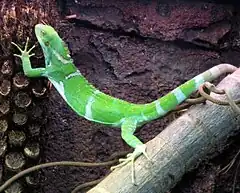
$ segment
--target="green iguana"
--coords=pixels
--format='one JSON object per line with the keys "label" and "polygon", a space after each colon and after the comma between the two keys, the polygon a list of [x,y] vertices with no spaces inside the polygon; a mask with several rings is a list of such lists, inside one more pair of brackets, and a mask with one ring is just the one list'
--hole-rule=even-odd
{"label": "green iguana", "polygon": [[142,154],[148,159],[150,160],[146,152],[146,145],[141,142],[134,134],[137,127],[140,127],[146,123],[163,116],[185,100],[194,92],[197,90],[200,85],[207,81],[211,81],[224,73],[235,71],[237,68],[228,64],[220,64],[206,71],[181,85],[166,95],[150,103],[144,104],[134,104],[108,95],[100,91],[88,82],[74,64],[69,52],[68,48],[64,42],[59,36],[52,26],[41,24],[37,24],[35,27],[35,33],[44,53],[45,61],[45,68],[32,68],[31,66],[30,57],[34,55],[29,53],[33,50],[34,46],[28,50],[28,38],[24,50],[14,43],[13,44],[20,50],[21,55],[14,54],[21,58],[24,72],[27,77],[47,77],[67,103],[77,114],[91,121],[118,128],[121,128],[121,135],[123,140],[130,146],[134,148],[133,153],[128,154],[127,158],[118,160],[122,163],[111,168],[114,169],[122,166],[132,161],[132,180],[134,184],[134,160]]}

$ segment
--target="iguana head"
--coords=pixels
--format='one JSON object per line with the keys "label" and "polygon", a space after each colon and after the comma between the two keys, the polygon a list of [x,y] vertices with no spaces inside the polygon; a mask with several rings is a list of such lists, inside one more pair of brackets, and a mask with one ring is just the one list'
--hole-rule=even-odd
{"label": "iguana head", "polygon": [[35,27],[35,33],[39,43],[40,43],[41,46],[45,57],[46,63],[46,65],[50,65],[51,61],[52,63],[51,65],[59,66],[72,63],[72,61],[71,57],[69,53],[69,49],[68,48],[64,42],[60,37],[53,27],[43,24],[37,24]]}

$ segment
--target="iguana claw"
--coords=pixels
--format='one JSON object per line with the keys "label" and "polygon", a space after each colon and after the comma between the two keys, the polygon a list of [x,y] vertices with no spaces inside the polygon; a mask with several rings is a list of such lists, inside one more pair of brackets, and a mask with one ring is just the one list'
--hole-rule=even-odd
{"label": "iguana claw", "polygon": [[119,168],[129,163],[130,162],[131,162],[132,172],[132,183],[135,184],[135,174],[134,163],[135,159],[141,155],[142,153],[150,162],[150,159],[146,152],[146,145],[144,144],[140,145],[137,145],[133,153],[131,153],[127,154],[126,158],[123,158],[119,159],[120,164],[117,165],[110,168],[112,170],[117,169],[115,168]]}
{"label": "iguana claw", "polygon": [[29,41],[29,37],[27,37],[26,43],[23,51],[20,47],[20,45],[19,47],[16,43],[12,42],[10,43],[12,44],[18,48],[18,49],[21,53],[21,55],[15,54],[13,55],[18,57],[21,58],[24,56],[24,57],[28,57],[31,58],[29,57],[36,55],[34,53],[32,54],[29,53],[35,48],[35,45],[33,45],[27,52],[27,49]]}

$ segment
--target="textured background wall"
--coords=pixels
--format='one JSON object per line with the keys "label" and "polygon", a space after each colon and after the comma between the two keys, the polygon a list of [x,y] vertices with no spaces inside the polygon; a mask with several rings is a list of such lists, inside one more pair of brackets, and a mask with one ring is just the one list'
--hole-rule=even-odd
{"label": "textured background wall", "polygon": [[[231,3],[227,4],[220,1],[192,1],[182,0],[178,1],[136,0],[120,0],[116,1],[108,0],[75,0],[57,0],[58,7],[54,6],[52,1],[46,0],[43,4],[34,1],[16,1],[14,5],[24,2],[28,7],[31,2],[35,2],[40,7],[33,6],[36,10],[41,10],[38,15],[31,17],[20,14],[21,18],[17,21],[25,21],[25,29],[32,29],[26,21],[31,20],[31,24],[37,22],[41,18],[55,26],[69,46],[76,65],[91,83],[106,93],[132,102],[143,103],[151,101],[165,94],[180,84],[207,69],[221,62],[227,62],[239,66],[240,57],[239,50],[240,43],[239,26],[239,5]],[[112,153],[130,149],[121,139],[119,130],[92,123],[77,116],[69,109],[56,91],[52,89],[49,94],[49,99],[44,101],[48,122],[41,132],[41,162],[46,162],[63,160],[88,161],[93,162],[106,160]],[[228,174],[221,175],[217,174],[218,169],[229,163],[239,149],[239,136],[234,139],[235,143],[230,146],[219,156],[202,164],[198,169],[187,175],[172,192],[218,192],[231,192],[236,163]],[[69,192],[76,184],[91,181],[105,175],[109,171],[105,168],[68,168],[50,168],[43,171],[42,185],[36,192],[50,193],[57,192],[62,193]],[[151,139],[161,132],[168,123],[173,120],[174,116],[170,115],[162,119],[151,122],[137,132],[137,136],[145,142]],[[2,42],[0,52],[8,56],[9,51],[4,50],[8,44]],[[25,31],[19,35],[22,41],[29,33]],[[5,6],[5,10],[10,10],[11,6]],[[37,48],[39,58],[42,52]],[[14,34],[9,33],[9,38]]]}

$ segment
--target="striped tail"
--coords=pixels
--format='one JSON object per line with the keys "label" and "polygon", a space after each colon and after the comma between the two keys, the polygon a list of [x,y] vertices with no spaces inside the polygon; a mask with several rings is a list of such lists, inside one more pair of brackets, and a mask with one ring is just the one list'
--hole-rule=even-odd
{"label": "striped tail", "polygon": [[205,82],[209,82],[215,79],[221,75],[227,73],[231,73],[233,72],[238,68],[229,64],[220,64],[216,66],[215,66],[208,70],[198,75],[197,76],[178,87],[166,95],[158,99],[151,103],[150,102],[150,106],[154,104],[154,107],[156,111],[157,116],[156,117],[154,116],[155,119],[164,115],[175,108],[175,107],[181,103],[186,99],[194,92],[198,90],[199,86]]}

